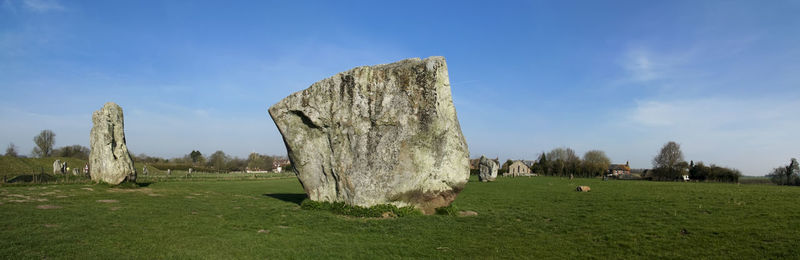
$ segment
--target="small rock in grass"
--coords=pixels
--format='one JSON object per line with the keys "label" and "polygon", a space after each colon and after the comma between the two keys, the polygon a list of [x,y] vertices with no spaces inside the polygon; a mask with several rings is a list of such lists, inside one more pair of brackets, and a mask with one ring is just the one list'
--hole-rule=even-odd
{"label": "small rock in grass", "polygon": [[477,212],[473,211],[459,211],[458,214],[458,216],[463,217],[473,216],[477,216],[478,214]]}
{"label": "small rock in grass", "polygon": [[120,201],[116,200],[106,199],[108,200],[98,200],[95,202],[104,203],[116,203]]}
{"label": "small rock in grass", "polygon": [[58,209],[62,208],[61,206],[53,205],[40,205],[35,208],[40,209]]}
{"label": "small rock in grass", "polygon": [[269,234],[270,232],[270,230],[260,229],[262,230],[258,230],[258,234],[259,233]]}

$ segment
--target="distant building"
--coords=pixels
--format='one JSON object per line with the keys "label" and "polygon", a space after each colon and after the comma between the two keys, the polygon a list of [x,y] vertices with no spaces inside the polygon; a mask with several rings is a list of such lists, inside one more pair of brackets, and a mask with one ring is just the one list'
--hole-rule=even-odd
{"label": "distant building", "polygon": [[538,161],[532,160],[521,160],[522,164],[523,163],[530,168],[531,167]]}
{"label": "distant building", "polygon": [[529,167],[526,164],[519,160],[517,160],[512,163],[508,168],[508,172],[503,174],[505,175],[503,176],[529,176],[531,172]]}
{"label": "distant building", "polygon": [[290,163],[291,162],[287,159],[280,158],[275,158],[273,161],[273,169],[277,172],[281,172],[285,166],[289,165]]}
{"label": "distant building", "polygon": [[631,169],[629,165],[629,162],[626,162],[626,164],[611,164],[609,167],[609,173],[613,175],[613,176],[628,175],[631,173]]}

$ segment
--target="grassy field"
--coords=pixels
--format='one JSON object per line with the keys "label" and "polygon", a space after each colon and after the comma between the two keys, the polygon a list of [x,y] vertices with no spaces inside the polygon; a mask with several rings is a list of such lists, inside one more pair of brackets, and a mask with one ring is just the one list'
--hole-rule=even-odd
{"label": "grassy field", "polygon": [[9,179],[19,175],[37,173],[35,174],[43,173],[52,174],[54,161],[58,159],[62,161],[66,161],[68,166],[71,169],[75,167],[82,169],[87,161],[75,158],[61,157],[37,158],[22,158],[7,156],[0,156],[0,176],[5,176]]}
{"label": "grassy field", "polygon": [[[5,180],[9,181],[18,180],[21,182],[31,182],[35,174],[37,178],[37,182],[62,183],[91,183],[91,180],[86,176],[74,176],[70,173],[65,175],[58,174],[52,175],[52,164],[57,159],[67,162],[70,168],[78,167],[81,173],[86,161],[81,159],[62,157],[36,158],[23,158],[4,156],[0,156],[0,181]],[[222,173],[194,171],[190,176],[186,170],[172,170],[168,176],[166,169],[162,170],[145,163],[137,162],[135,166],[138,176],[140,182],[190,181],[220,181],[258,179],[293,176],[293,173],[276,173],[270,172],[248,173],[238,172]],[[148,174],[144,175],[143,167],[147,166]]]}
{"label": "grassy field", "polygon": [[[793,187],[712,183],[686,183],[579,179],[571,180],[552,177],[502,178],[492,183],[470,182],[454,204],[460,209],[477,211],[479,216],[461,217],[433,215],[385,219],[367,219],[335,215],[326,211],[302,210],[298,205],[305,197],[295,177],[277,177],[265,180],[170,182],[157,182],[138,188],[115,188],[103,185],[74,184],[14,186],[0,187],[0,255],[4,258],[261,258],[488,258],[796,258],[800,253],[796,242],[800,239],[800,189]],[[586,193],[574,192],[576,185],[590,185],[593,191]]]}

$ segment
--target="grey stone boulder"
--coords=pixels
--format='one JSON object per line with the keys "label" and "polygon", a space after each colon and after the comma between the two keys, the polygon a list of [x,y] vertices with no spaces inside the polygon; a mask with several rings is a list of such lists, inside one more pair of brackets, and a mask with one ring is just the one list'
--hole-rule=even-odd
{"label": "grey stone boulder", "polygon": [[498,168],[498,164],[493,160],[489,159],[482,155],[479,162],[479,178],[481,182],[486,182],[495,181],[497,176]]}
{"label": "grey stone boulder", "polygon": [[124,181],[129,181],[134,182],[136,179],[136,173],[132,159],[128,151],[124,131],[124,123],[123,112],[120,106],[112,102],[108,102],[99,110],[94,112],[92,117],[93,125],[90,135],[90,143],[91,149],[89,158],[91,179],[96,182],[103,182],[115,185],[119,184]]}
{"label": "grey stone boulder", "polygon": [[350,205],[367,207],[380,204],[392,204],[400,207],[413,205],[428,214],[434,213],[436,208],[449,205],[466,184],[469,176],[469,154],[467,144],[461,131],[452,99],[447,66],[444,57],[430,57],[423,60],[415,58],[388,64],[358,67],[319,81],[304,90],[290,95],[269,108],[269,113],[283,137],[288,154],[297,176],[309,198],[316,201],[343,202]]}
{"label": "grey stone boulder", "polygon": [[61,174],[63,169],[63,165],[61,161],[58,159],[54,161],[53,166],[53,174]]}

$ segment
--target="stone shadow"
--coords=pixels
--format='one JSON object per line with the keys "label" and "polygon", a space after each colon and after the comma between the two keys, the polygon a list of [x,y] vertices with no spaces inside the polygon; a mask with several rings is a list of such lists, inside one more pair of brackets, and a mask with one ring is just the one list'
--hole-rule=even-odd
{"label": "stone shadow", "polygon": [[307,195],[304,193],[274,193],[270,194],[261,194],[264,196],[271,197],[280,200],[293,203],[299,205],[300,205],[303,200],[307,198]]}
{"label": "stone shadow", "polygon": [[[55,179],[57,178],[52,175],[48,174],[35,174],[35,177],[32,173],[27,175],[19,175],[15,177],[8,180],[7,179],[7,183],[33,182],[34,182],[34,180],[37,182],[51,182],[57,180]],[[2,181],[1,179],[0,182]]]}

